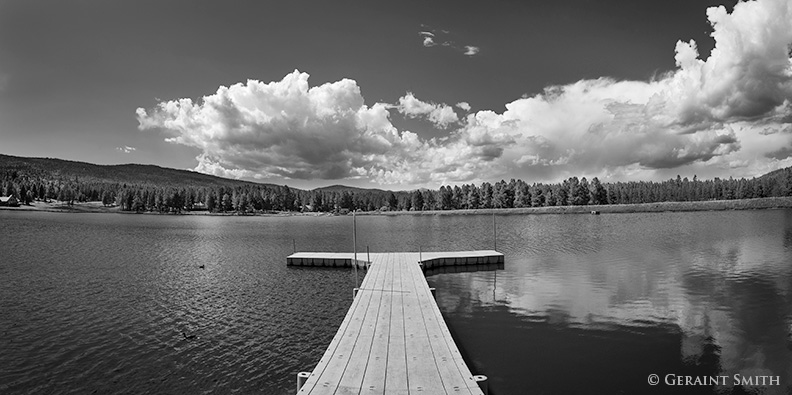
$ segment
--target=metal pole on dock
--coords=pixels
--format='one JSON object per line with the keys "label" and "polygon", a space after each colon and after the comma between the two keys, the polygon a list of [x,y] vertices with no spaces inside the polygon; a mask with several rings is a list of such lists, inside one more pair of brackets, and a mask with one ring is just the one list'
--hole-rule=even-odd
{"label": "metal pole on dock", "polygon": [[494,211],[492,216],[493,222],[493,236],[494,250],[497,251],[497,241],[496,224],[496,220]]}
{"label": "metal pole on dock", "polygon": [[355,211],[353,211],[353,245],[354,259],[353,264],[355,272],[355,277],[356,281],[355,284],[355,288],[359,287],[358,286],[358,282],[357,261],[356,238],[356,220]]}
{"label": "metal pole on dock", "polygon": [[368,271],[369,265],[371,262],[369,248],[368,244],[366,247],[367,253],[367,257],[366,268]]}

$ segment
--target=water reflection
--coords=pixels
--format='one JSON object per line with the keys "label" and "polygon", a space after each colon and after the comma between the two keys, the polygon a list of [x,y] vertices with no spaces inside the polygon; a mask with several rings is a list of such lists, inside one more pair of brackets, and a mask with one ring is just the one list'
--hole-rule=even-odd
{"label": "water reflection", "polygon": [[[767,212],[617,215],[611,216],[538,216],[530,218],[506,217],[502,222],[504,228],[517,230],[505,241],[497,241],[507,251],[505,272],[497,274],[498,288],[494,290],[492,273],[442,274],[430,278],[430,284],[438,289],[438,301],[480,372],[498,377],[491,385],[495,393],[519,393],[535,384],[540,393],[585,393],[586,385],[573,386],[561,378],[574,372],[593,382],[603,381],[602,374],[616,373],[600,384],[605,393],[669,393],[668,386],[650,387],[646,382],[647,374],[729,375],[728,385],[702,388],[673,388],[673,393],[727,393],[759,389],[732,385],[731,376],[780,376],[781,385],[764,388],[764,394],[787,393],[792,375],[792,356],[790,349],[792,254],[788,241],[790,211]],[[494,342],[483,333],[496,333],[509,339]],[[524,376],[533,369],[542,380],[537,382]],[[504,345],[500,352],[490,352],[495,343]],[[541,361],[530,363],[522,355]]]}
{"label": "water reflection", "polygon": [[[426,269],[423,270],[424,275],[428,277],[438,274],[472,272],[494,272],[498,270],[504,270],[505,266],[504,263],[489,263],[487,264],[475,264],[459,265],[439,266]],[[497,283],[497,274],[495,274],[495,281],[493,282]]]}

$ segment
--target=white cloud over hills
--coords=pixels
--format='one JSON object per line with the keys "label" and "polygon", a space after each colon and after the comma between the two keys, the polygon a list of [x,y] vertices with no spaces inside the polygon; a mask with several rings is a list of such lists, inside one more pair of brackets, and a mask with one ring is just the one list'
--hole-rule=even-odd
{"label": "white cloud over hills", "polygon": [[445,128],[454,123],[458,122],[459,118],[452,108],[445,104],[439,104],[423,102],[415,97],[413,93],[408,92],[405,96],[401,97],[397,106],[398,111],[404,115],[413,118],[424,116],[437,127],[441,128]]}
{"label": "white cloud over hills", "polygon": [[[395,103],[366,104],[357,82],[347,79],[310,88],[307,74],[296,71],[277,81],[266,83],[253,80],[220,89],[196,102],[188,98],[163,102],[151,110],[137,109],[140,129],[161,129],[171,142],[199,148],[197,171],[233,177],[320,179],[369,178],[382,184],[427,185],[518,177],[530,181],[554,181],[570,175],[622,178],[650,178],[667,170],[705,174],[707,168],[732,169],[731,174],[753,175],[792,164],[792,63],[789,56],[792,43],[792,4],[785,0],[740,1],[729,14],[724,7],[711,7],[706,14],[713,27],[714,48],[707,59],[700,59],[695,41],[676,43],[676,69],[652,81],[624,81],[602,78],[546,88],[543,93],[506,103],[503,113],[487,110],[472,112],[465,101],[452,106],[421,101],[409,92]],[[440,129],[448,129],[446,138],[422,139],[415,133],[395,128],[389,117],[393,108],[408,117],[423,117]]]}

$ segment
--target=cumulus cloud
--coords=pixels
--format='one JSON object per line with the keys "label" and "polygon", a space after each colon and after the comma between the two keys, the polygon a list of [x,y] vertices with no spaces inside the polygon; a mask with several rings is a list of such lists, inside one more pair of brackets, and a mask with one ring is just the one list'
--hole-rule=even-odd
{"label": "cumulus cloud", "polygon": [[[706,14],[713,28],[714,50],[703,60],[694,41],[675,43],[676,69],[650,81],[620,81],[606,77],[547,87],[542,93],[525,96],[506,104],[503,112],[484,110],[471,113],[468,102],[455,104],[466,114],[461,120],[451,106],[421,101],[408,91],[396,104],[380,103],[366,105],[357,82],[347,79],[310,88],[307,74],[296,71],[277,81],[268,83],[252,80],[224,88],[195,102],[188,98],[162,102],[152,110],[137,109],[139,129],[158,129],[167,135],[167,141],[200,149],[197,171],[238,178],[267,178],[334,179],[365,177],[386,184],[424,185],[518,177],[531,181],[554,181],[571,175],[626,179],[651,178],[671,172],[706,176],[708,169],[732,169],[735,176],[757,174],[792,164],[792,63],[789,52],[792,41],[792,5],[786,0],[762,0],[737,3],[730,14],[722,7],[711,7]],[[413,132],[396,129],[389,120],[389,110],[394,108],[407,117],[423,117],[448,132],[443,138],[423,139]],[[436,32],[426,31],[421,36],[443,42]]]}
{"label": "cumulus cloud", "polygon": [[337,179],[365,176],[401,179],[400,171],[419,159],[422,151],[431,144],[420,141],[414,133],[395,130],[389,119],[389,104],[379,103],[367,107],[355,81],[347,79],[309,88],[308,74],[295,71],[279,81],[265,83],[253,80],[218,89],[216,93],[204,97],[196,102],[187,98],[162,102],[151,110],[137,108],[139,129],[158,129],[167,135],[166,141],[200,149],[196,171],[234,178],[258,178],[279,177],[305,179]]}
{"label": "cumulus cloud", "polygon": [[405,96],[401,97],[397,106],[398,111],[404,115],[414,118],[424,116],[437,127],[446,128],[450,124],[458,122],[459,118],[452,108],[448,105],[423,102],[415,97],[413,93],[408,92]]}
{"label": "cumulus cloud", "polygon": [[768,136],[790,129],[792,118],[792,64],[789,57],[789,49],[792,42],[792,5],[784,0],[762,0],[738,3],[730,15],[723,7],[709,8],[707,15],[713,27],[714,49],[707,59],[700,59],[695,42],[677,42],[676,47],[676,69],[653,81],[619,81],[603,78],[549,87],[541,94],[516,100],[506,105],[506,111],[499,114],[484,110],[467,116],[466,125],[457,132],[458,136],[483,135],[508,135],[513,144],[505,146],[497,161],[505,167],[504,174],[543,174],[560,176],[567,174],[623,175],[629,172],[645,173],[656,170],[703,165],[738,168],[757,161],[747,159],[751,155],[790,162],[784,149],[771,152],[757,152],[759,147],[778,147]]}
{"label": "cumulus cloud", "polygon": [[128,154],[134,151],[136,151],[136,148],[134,147],[129,146],[126,146],[122,147],[116,147],[115,149],[118,151]]}
{"label": "cumulus cloud", "polygon": [[788,159],[786,158],[792,157],[792,146],[785,146],[773,151],[767,153],[764,155],[768,158],[771,158],[779,160]]}
{"label": "cumulus cloud", "polygon": [[464,55],[471,56],[478,54],[479,50],[479,48],[478,47],[466,45],[464,48],[465,50]]}

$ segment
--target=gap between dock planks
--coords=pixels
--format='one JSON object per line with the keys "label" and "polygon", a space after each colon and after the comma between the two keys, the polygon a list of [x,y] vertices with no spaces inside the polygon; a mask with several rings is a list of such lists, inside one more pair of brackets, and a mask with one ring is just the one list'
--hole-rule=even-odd
{"label": "gap between dock planks", "polygon": [[[332,341],[298,394],[483,394],[457,348],[435,302],[418,262],[419,253],[372,253],[369,269],[351,306]],[[494,251],[470,251],[466,252],[432,253],[423,254],[424,261],[477,264],[492,262],[503,262],[503,255]],[[329,253],[296,253],[288,259],[299,259],[300,266],[325,266],[328,262],[333,266],[340,266],[339,261],[346,259],[351,266],[351,254]]]}

